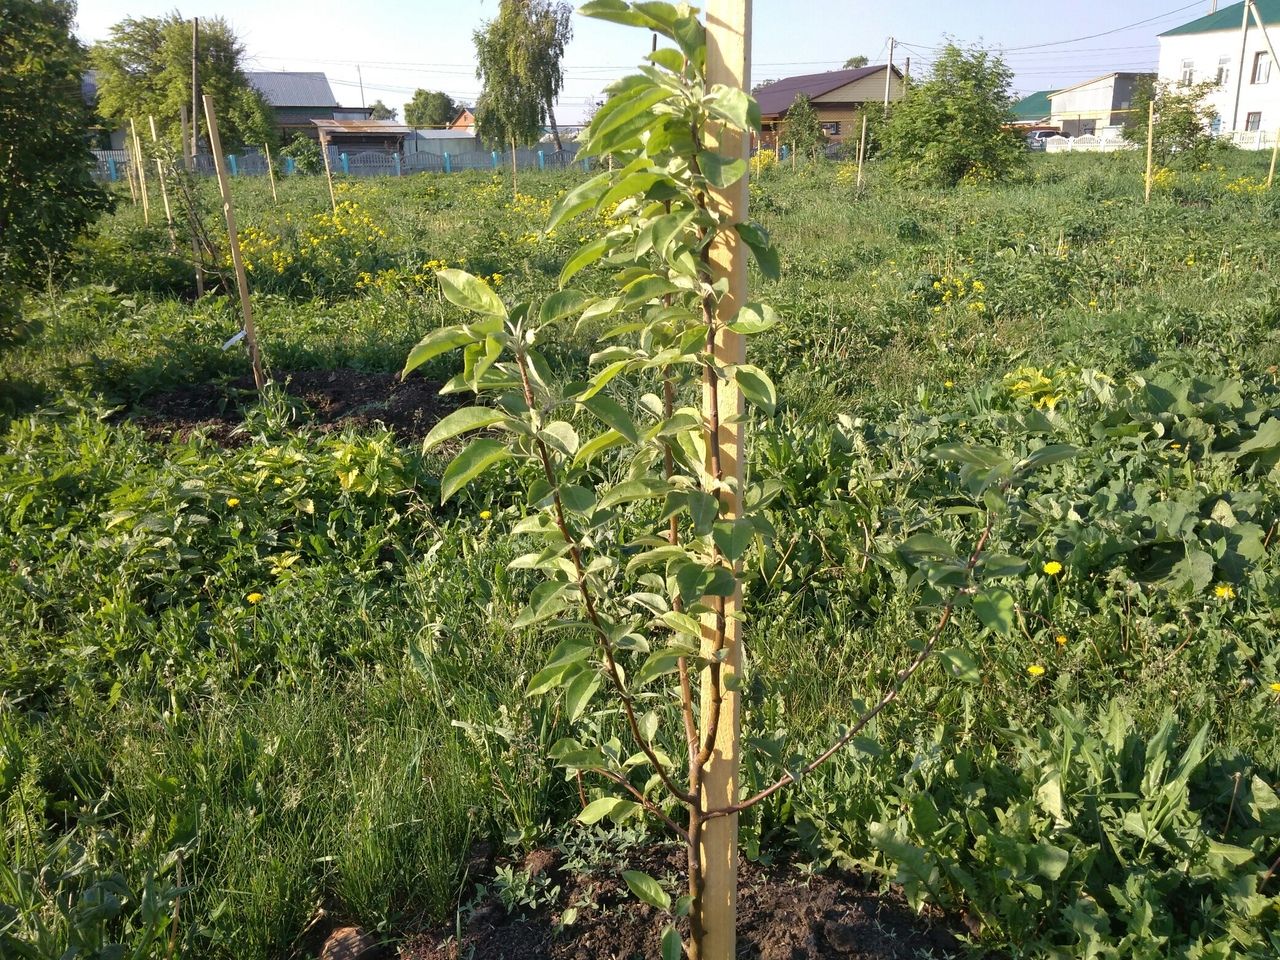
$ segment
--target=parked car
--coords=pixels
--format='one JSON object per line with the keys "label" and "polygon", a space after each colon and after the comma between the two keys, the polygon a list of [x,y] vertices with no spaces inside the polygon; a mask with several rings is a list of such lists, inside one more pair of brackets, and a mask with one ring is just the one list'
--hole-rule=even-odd
{"label": "parked car", "polygon": [[1045,150],[1045,141],[1053,137],[1062,135],[1060,129],[1037,129],[1027,134],[1025,139],[1028,149],[1035,151],[1041,151]]}

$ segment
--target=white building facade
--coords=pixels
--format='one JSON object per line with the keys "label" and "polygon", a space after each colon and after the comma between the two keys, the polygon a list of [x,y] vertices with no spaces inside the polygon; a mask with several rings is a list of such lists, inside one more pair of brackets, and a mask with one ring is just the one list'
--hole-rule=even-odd
{"label": "white building facade", "polygon": [[[1239,133],[1258,134],[1259,146],[1264,139],[1269,143],[1280,128],[1280,65],[1273,64],[1264,32],[1250,15],[1245,25],[1246,4],[1241,1],[1160,35],[1159,79],[1162,83],[1191,85],[1213,80],[1216,85],[1208,100],[1217,113],[1215,133],[1236,133],[1236,139],[1246,146]],[[1280,0],[1255,0],[1255,6],[1261,15],[1273,45],[1280,47]]]}

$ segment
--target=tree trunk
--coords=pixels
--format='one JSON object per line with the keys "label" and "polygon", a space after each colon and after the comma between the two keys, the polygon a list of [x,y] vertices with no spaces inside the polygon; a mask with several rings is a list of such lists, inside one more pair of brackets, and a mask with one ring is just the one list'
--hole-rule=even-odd
{"label": "tree trunk", "polygon": [[550,126],[557,152],[563,151],[563,148],[553,108],[549,102],[548,107],[548,115]]}

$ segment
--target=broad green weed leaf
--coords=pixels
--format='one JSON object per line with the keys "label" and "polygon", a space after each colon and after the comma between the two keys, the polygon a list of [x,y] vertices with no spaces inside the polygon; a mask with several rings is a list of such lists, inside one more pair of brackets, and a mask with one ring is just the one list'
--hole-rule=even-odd
{"label": "broad green weed leaf", "polygon": [[989,629],[1001,635],[1008,635],[1014,628],[1015,608],[1013,596],[1006,590],[999,588],[988,588],[975,595],[973,601],[973,609],[983,624]]}

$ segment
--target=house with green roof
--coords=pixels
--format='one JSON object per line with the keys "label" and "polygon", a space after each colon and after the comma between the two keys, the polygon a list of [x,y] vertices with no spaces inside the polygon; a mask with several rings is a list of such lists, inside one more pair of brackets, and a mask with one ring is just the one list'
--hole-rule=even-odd
{"label": "house with green roof", "polygon": [[1049,90],[1043,90],[1028,95],[1016,102],[1011,109],[1014,126],[1022,127],[1042,125],[1048,123],[1051,112],[1050,96],[1055,91]]}
{"label": "house with green roof", "polygon": [[1217,113],[1216,129],[1223,134],[1231,133],[1242,146],[1269,146],[1280,127],[1280,68],[1273,64],[1271,50],[1280,47],[1280,0],[1253,0],[1252,4],[1237,2],[1160,34],[1159,80],[1168,84],[1188,86],[1208,81],[1215,85],[1208,98]]}

